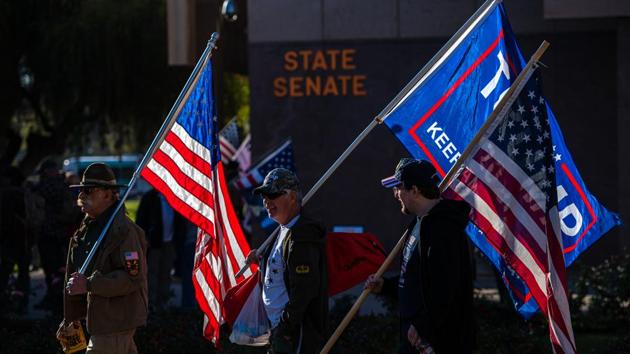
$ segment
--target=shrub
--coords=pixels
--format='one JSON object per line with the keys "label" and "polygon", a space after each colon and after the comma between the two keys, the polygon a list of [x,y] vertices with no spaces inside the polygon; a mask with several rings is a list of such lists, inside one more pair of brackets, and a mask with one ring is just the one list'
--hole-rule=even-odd
{"label": "shrub", "polygon": [[627,251],[622,254],[611,256],[600,264],[595,266],[578,268],[577,275],[574,284],[575,289],[572,298],[572,308],[574,327],[579,330],[604,332],[617,330],[623,328],[630,328],[630,255]]}

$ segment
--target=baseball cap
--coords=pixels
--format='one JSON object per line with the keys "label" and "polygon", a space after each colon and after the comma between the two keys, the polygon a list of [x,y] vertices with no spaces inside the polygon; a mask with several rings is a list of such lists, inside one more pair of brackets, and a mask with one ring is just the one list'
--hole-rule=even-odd
{"label": "baseball cap", "polygon": [[440,179],[434,166],[429,162],[425,160],[418,160],[410,158],[402,158],[397,165],[395,171],[394,175],[381,180],[382,185],[387,188],[391,188],[399,185],[405,182],[406,185],[415,184],[424,187],[437,187],[440,181]]}
{"label": "baseball cap", "polygon": [[262,185],[254,189],[253,192],[255,194],[264,194],[264,195],[280,193],[288,189],[293,190],[297,190],[298,184],[299,186],[299,181],[297,177],[294,173],[287,169],[281,168],[275,168],[268,173],[265,178]]}

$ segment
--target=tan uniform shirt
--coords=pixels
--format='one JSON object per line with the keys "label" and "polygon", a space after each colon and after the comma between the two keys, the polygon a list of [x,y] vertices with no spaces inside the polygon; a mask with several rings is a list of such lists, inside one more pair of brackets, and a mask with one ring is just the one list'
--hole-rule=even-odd
{"label": "tan uniform shirt", "polygon": [[[146,324],[148,299],[146,255],[147,245],[142,229],[130,220],[123,212],[119,211],[88,268],[88,294],[72,295],[64,294],[64,317],[66,321],[71,321],[86,318],[88,332],[92,334],[108,334],[133,329]],[[86,238],[88,223],[85,219],[70,241],[66,270],[66,283],[73,272],[77,271],[82,264],[75,264],[74,259],[78,263],[85,259],[85,254],[78,255],[79,251],[85,252]],[[99,235],[111,209],[89,224],[90,235],[96,230]],[[92,228],[98,226],[98,230]]]}

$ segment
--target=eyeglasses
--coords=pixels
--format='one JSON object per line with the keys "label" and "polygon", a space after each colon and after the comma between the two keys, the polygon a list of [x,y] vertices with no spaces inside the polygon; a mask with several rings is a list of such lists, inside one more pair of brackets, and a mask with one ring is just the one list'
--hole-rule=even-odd
{"label": "eyeglasses", "polygon": [[79,192],[84,194],[87,195],[91,194],[93,192],[94,188],[95,187],[82,187],[84,188],[80,188]]}
{"label": "eyeglasses", "polygon": [[261,195],[264,196],[262,197],[270,200],[274,200],[280,197],[285,194],[286,194],[286,191],[280,191],[282,192],[273,193],[269,193]]}

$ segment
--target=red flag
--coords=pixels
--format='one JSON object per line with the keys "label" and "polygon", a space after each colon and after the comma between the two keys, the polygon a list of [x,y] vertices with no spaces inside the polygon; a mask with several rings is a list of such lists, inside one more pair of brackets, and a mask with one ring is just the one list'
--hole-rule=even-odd
{"label": "red flag", "polygon": [[231,327],[236,320],[243,306],[248,299],[249,295],[260,280],[260,272],[257,272],[228,290],[224,300],[224,319]]}
{"label": "red flag", "polygon": [[338,233],[332,232],[327,234],[327,261],[329,278],[328,289],[328,294],[332,296],[351,288],[366,280],[368,276],[376,272],[385,260],[385,253],[383,247],[375,236],[370,233]]}

